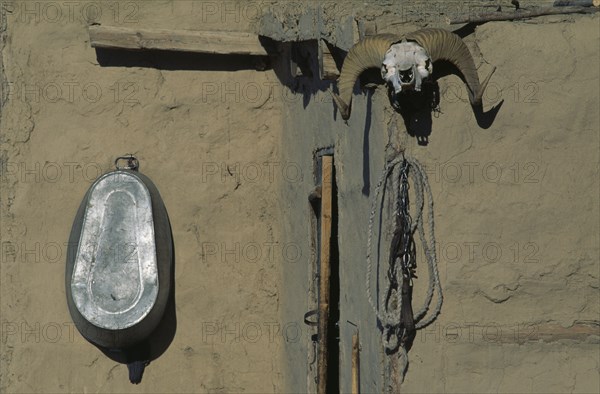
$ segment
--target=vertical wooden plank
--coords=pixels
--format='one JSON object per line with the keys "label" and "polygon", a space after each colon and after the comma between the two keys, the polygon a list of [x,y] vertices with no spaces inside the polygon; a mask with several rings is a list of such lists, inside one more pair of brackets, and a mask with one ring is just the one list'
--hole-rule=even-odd
{"label": "vertical wooden plank", "polygon": [[319,300],[319,329],[318,336],[319,340],[318,353],[318,394],[326,394],[327,390],[327,357],[328,359],[327,343],[329,316],[330,272],[330,258],[332,211],[332,194],[333,172],[333,156],[322,156],[322,177],[321,188],[322,192],[321,205],[321,229],[320,252],[320,277]]}
{"label": "vertical wooden plank", "polygon": [[359,376],[360,372],[359,349],[359,335],[358,331],[352,336],[352,394],[360,394],[360,385]]}
{"label": "vertical wooden plank", "polygon": [[318,49],[319,65],[320,79],[325,80],[337,80],[339,76],[339,71],[327,43],[323,38],[318,41]]}

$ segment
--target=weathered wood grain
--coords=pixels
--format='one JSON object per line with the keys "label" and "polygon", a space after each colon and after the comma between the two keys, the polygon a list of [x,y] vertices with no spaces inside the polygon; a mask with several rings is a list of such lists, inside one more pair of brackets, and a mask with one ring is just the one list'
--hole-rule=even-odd
{"label": "weathered wood grain", "polygon": [[177,51],[214,54],[248,55],[265,56],[269,54],[261,43],[258,36],[254,34],[243,32],[197,31],[187,30],[139,29],[97,25],[91,25],[89,29],[91,47],[98,48],[104,48],[138,50],[156,50]]}

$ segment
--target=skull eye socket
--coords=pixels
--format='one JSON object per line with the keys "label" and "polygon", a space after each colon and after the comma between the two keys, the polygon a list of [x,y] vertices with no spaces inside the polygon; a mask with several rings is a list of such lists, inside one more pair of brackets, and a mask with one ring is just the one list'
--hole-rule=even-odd
{"label": "skull eye socket", "polygon": [[399,73],[400,79],[402,83],[411,83],[413,79],[413,73],[411,69],[403,71],[401,71]]}
{"label": "skull eye socket", "polygon": [[388,74],[388,70],[386,65],[384,63],[381,68],[381,74],[382,78],[386,78],[387,74]]}

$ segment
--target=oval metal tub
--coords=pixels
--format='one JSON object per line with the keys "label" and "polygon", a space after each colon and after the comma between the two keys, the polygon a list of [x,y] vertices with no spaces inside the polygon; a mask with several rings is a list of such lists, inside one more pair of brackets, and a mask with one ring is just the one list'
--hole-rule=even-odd
{"label": "oval metal tub", "polygon": [[66,289],[68,306],[75,325],[84,337],[95,344],[108,348],[125,348],[146,339],[162,319],[170,292],[173,257],[172,235],[166,210],[157,189],[149,178],[135,171],[119,169],[105,174],[95,181],[86,194],[81,204],[72,227],[67,255],[66,278]]}

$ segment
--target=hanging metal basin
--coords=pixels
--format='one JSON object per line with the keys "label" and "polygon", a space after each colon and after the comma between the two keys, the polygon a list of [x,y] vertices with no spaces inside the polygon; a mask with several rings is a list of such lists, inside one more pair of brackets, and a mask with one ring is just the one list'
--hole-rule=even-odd
{"label": "hanging metal basin", "polygon": [[95,344],[109,348],[125,348],[146,339],[162,319],[170,292],[173,257],[172,235],[166,210],[156,187],[146,176],[129,169],[120,169],[103,175],[91,186],[80,206],[71,231],[66,270],[66,289],[68,306],[75,325],[84,337]]}

